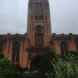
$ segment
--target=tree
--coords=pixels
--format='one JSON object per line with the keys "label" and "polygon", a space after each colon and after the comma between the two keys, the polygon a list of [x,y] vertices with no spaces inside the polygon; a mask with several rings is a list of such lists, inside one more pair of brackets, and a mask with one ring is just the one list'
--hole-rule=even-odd
{"label": "tree", "polygon": [[1,53],[0,58],[0,78],[16,78],[17,74],[17,70],[15,65],[11,64],[7,58],[2,57],[3,55]]}
{"label": "tree", "polygon": [[[59,57],[57,57],[58,60],[54,62],[52,62],[52,65],[54,69],[54,72],[49,73],[49,78],[78,78],[78,69],[77,71],[78,67],[78,61],[77,56],[78,58],[78,53],[76,52],[70,51],[72,52],[67,52],[66,56],[65,54],[64,57],[65,58]],[[51,76],[53,75],[56,77]]]}

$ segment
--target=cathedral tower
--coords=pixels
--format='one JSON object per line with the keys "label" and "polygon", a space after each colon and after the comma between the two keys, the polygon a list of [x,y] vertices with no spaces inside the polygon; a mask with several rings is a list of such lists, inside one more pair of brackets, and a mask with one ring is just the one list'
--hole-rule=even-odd
{"label": "cathedral tower", "polygon": [[29,0],[28,11],[28,26],[27,30],[28,36],[32,45],[33,46],[37,46],[38,47],[42,45],[43,43],[43,46],[48,46],[48,45],[50,38],[51,32],[50,17],[50,11],[49,4],[48,0]]}

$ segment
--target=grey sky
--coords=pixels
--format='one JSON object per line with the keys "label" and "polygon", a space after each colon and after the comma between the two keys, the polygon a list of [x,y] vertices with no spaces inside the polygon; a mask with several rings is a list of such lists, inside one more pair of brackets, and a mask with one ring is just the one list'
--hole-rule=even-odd
{"label": "grey sky", "polygon": [[[78,35],[78,0],[50,0],[50,5],[51,15],[52,31],[52,32],[59,33],[64,33],[62,32],[67,33],[71,32],[73,33],[77,33]],[[9,32],[10,33],[24,33],[26,32],[26,28],[27,22],[26,24],[27,18],[26,19],[27,13],[27,6],[28,0],[0,0],[0,32],[1,34]]]}

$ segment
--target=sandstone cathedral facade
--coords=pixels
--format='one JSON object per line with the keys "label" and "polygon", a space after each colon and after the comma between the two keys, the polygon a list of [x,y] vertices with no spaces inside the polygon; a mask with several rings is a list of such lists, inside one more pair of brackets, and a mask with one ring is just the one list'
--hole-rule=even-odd
{"label": "sandstone cathedral facade", "polygon": [[17,65],[23,68],[30,68],[31,66],[31,59],[36,59],[35,57],[41,56],[45,54],[46,53],[42,50],[45,49],[47,47],[51,48],[55,48],[57,54],[62,55],[65,53],[63,52],[69,51],[73,51],[77,52],[78,50],[78,35],[73,35],[69,34],[71,35],[57,34],[59,35],[51,33],[51,26],[50,13],[49,4],[48,0],[29,0],[28,9],[28,18],[27,27],[27,31],[26,33],[22,35],[20,34],[10,35],[12,34],[0,35],[0,52],[2,52],[6,58],[8,58],[12,63]]}

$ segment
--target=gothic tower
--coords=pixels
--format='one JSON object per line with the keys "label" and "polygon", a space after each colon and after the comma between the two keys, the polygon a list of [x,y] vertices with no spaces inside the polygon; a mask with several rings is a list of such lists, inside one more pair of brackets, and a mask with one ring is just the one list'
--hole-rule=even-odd
{"label": "gothic tower", "polygon": [[27,30],[28,36],[32,46],[41,47],[43,46],[41,45],[45,46],[48,46],[49,40],[50,40],[51,32],[50,17],[50,11],[49,4],[48,0],[29,0],[28,11],[28,26]]}

